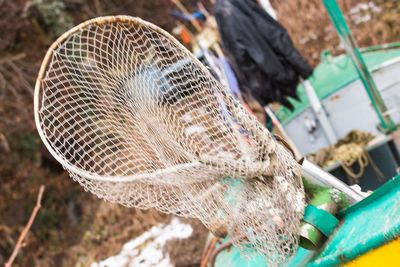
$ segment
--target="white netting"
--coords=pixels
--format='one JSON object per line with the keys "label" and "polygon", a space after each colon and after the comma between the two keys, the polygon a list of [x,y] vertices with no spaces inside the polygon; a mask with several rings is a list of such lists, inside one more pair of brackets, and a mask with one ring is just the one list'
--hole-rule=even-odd
{"label": "white netting", "polygon": [[212,77],[207,69],[171,36],[156,26],[136,18],[121,16],[99,18],[83,23],[60,37],[50,49],[43,63],[36,87],[35,116],[39,132],[48,148],[68,171],[74,180],[80,183],[83,187],[101,198],[130,207],[155,208],[161,211],[200,219],[213,233],[220,234],[226,232],[235,245],[244,251],[253,246],[260,252],[265,254],[269,263],[274,265],[290,257],[297,247],[297,233],[303,210],[304,195],[298,165],[289,153],[273,139],[270,133],[232,97],[224,87]]}

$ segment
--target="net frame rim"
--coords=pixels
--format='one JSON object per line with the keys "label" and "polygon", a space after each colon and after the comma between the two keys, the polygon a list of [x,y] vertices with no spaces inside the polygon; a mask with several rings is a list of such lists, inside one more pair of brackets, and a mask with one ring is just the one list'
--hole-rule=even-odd
{"label": "net frame rim", "polygon": [[[54,41],[47,51],[41,64],[37,79],[36,80],[34,92],[34,117],[36,128],[43,143],[52,156],[66,169],[80,176],[91,180],[107,182],[132,182],[140,180],[151,175],[157,176],[163,173],[186,167],[186,165],[193,165],[197,167],[203,165],[202,163],[198,162],[187,164],[176,165],[176,167],[167,168],[160,171],[156,171],[152,173],[148,173],[128,176],[101,176],[84,170],[75,166],[59,155],[51,145],[47,139],[42,127],[41,128],[39,111],[40,107],[40,94],[42,91],[42,82],[47,71],[55,50],[72,35],[91,25],[96,25],[100,26],[115,23],[127,23],[132,25],[136,25],[138,24],[149,28],[163,35],[167,38],[180,49],[187,50],[187,48],[177,41],[171,34],[159,27],[138,17],[123,15],[119,15],[117,16],[107,16],[97,17],[80,23],[64,33]],[[207,72],[209,72],[205,66],[191,53],[187,53],[190,58],[196,62],[198,66]]]}

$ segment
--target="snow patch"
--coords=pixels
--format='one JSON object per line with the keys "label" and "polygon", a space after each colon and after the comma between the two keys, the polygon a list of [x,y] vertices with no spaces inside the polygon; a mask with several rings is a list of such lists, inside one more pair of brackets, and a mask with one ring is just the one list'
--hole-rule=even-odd
{"label": "snow patch", "polygon": [[173,218],[169,224],[164,224],[153,227],[138,237],[126,243],[119,254],[91,264],[90,267],[173,267],[170,261],[169,255],[164,255],[163,248],[167,241],[173,239],[182,239],[190,237],[193,231],[191,225],[182,223],[178,218]]}

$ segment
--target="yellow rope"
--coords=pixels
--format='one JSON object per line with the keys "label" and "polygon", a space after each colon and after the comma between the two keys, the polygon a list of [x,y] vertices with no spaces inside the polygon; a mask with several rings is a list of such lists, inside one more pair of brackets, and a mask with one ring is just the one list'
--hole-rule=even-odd
{"label": "yellow rope", "polygon": [[[340,140],[334,145],[320,150],[316,153],[310,154],[307,158],[322,167],[324,166],[328,166],[336,162],[340,164],[348,176],[351,183],[358,183],[359,178],[364,174],[365,168],[368,166],[369,162],[377,175],[380,181],[384,176],[368,153],[364,148],[374,137],[373,135],[362,131],[354,130]],[[359,167],[359,171],[355,172],[352,167],[352,166],[357,163]]]}
{"label": "yellow rope", "polygon": [[[364,152],[363,148],[359,145],[352,143],[346,144],[338,147],[335,152],[336,152],[333,157],[332,160],[339,162],[342,167],[345,171],[349,178],[351,183],[357,183],[359,178],[364,174],[365,168],[368,164],[368,159]],[[355,173],[351,167],[356,163],[358,163],[359,167],[358,173]]]}

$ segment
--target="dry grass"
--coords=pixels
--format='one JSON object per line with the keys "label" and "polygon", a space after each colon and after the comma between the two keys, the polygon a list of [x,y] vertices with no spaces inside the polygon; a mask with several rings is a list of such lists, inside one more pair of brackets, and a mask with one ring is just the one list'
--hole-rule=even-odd
{"label": "dry grass", "polygon": [[[166,221],[169,217],[153,210],[145,211],[130,209],[104,202],[85,192],[78,184],[74,183],[45,150],[37,134],[33,120],[33,88],[41,61],[48,47],[57,36],[58,32],[70,26],[68,17],[76,24],[98,15],[124,14],[143,17],[169,30],[174,26],[175,21],[169,14],[171,3],[167,0],[152,1],[142,0],[131,1],[115,0],[62,1],[58,0],[22,0],[0,1],[0,188],[0,266],[10,256],[20,233],[29,217],[34,205],[38,186],[43,183],[47,186],[40,211],[25,242],[25,246],[20,251],[13,266],[87,266],[94,260],[99,260],[119,251],[123,243],[129,240],[157,223]],[[51,3],[58,2],[66,5],[47,6],[40,8],[32,4],[36,2]],[[62,15],[54,16],[50,15],[53,8]],[[46,8],[51,12],[46,14],[41,14]]]}
{"label": "dry grass", "polygon": [[[308,60],[314,65],[318,64],[320,53],[325,49],[330,49],[334,54],[343,53],[343,49],[339,45],[339,39],[330,21],[322,1],[318,0],[272,0],[272,4],[276,8],[279,20],[288,30],[296,45]],[[363,47],[396,41],[400,41],[400,27],[397,25],[400,20],[400,2],[396,0],[337,0],[340,6],[359,46]],[[361,10],[356,14],[351,14],[351,9],[363,3],[373,3],[380,11],[375,8],[370,8],[366,10]],[[359,20],[368,16],[370,17],[370,21],[359,22]]]}

